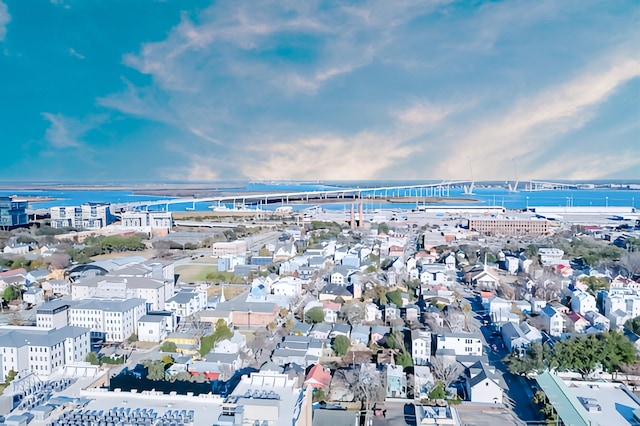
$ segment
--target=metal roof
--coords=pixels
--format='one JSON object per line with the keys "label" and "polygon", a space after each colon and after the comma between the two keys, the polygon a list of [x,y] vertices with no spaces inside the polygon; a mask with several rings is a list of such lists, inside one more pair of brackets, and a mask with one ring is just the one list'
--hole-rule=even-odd
{"label": "metal roof", "polygon": [[559,417],[566,426],[590,426],[592,423],[591,417],[584,407],[570,391],[568,387],[561,378],[548,372],[544,372],[536,377],[537,384],[539,384],[556,411]]}

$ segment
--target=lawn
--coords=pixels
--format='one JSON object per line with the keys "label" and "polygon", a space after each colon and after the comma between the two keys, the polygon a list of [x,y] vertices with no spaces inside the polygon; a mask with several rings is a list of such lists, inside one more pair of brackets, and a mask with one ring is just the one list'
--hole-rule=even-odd
{"label": "lawn", "polygon": [[211,273],[217,271],[217,267],[212,265],[196,265],[192,264],[190,265],[183,265],[175,267],[175,273],[179,275],[179,280],[183,282],[201,282],[206,281],[206,276]]}

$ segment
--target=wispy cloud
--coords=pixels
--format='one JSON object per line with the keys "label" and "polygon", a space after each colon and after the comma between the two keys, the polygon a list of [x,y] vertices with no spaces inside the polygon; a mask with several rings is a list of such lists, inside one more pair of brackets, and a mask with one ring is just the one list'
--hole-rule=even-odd
{"label": "wispy cloud", "polygon": [[74,48],[70,48],[69,51],[69,55],[72,56],[73,56],[79,59],[85,59],[85,56],[77,52]]}
{"label": "wispy cloud", "polygon": [[72,148],[77,149],[85,146],[83,138],[88,132],[106,120],[106,116],[91,116],[82,121],[62,114],[56,114],[45,112],[41,116],[50,123],[45,133],[45,141],[49,144],[51,148],[58,149],[65,149]]}
{"label": "wispy cloud", "polygon": [[8,11],[8,8],[6,4],[4,4],[2,0],[0,0],[0,42],[3,41],[6,35],[6,30],[7,24],[11,21],[11,17]]}
{"label": "wispy cloud", "polygon": [[[640,76],[640,60],[625,56],[609,58],[608,67],[603,68],[601,64],[606,60],[599,60],[597,65],[562,84],[545,90],[530,98],[518,100],[515,104],[508,107],[510,111],[504,115],[485,120],[482,124],[465,128],[464,133],[456,135],[461,141],[456,152],[466,152],[475,166],[474,171],[479,178],[494,179],[505,176],[503,171],[512,169],[514,158],[518,158],[525,167],[525,177],[553,176],[558,177],[570,175],[574,172],[574,164],[569,161],[556,163],[553,175],[545,174],[550,172],[549,168],[544,166],[544,162],[531,162],[540,155],[544,156],[550,153],[559,136],[583,126],[593,118],[597,106],[608,99],[619,87],[632,79]],[[437,169],[440,174],[449,176],[454,175],[459,166],[459,158],[452,156]],[[576,150],[574,160],[590,154]]]}

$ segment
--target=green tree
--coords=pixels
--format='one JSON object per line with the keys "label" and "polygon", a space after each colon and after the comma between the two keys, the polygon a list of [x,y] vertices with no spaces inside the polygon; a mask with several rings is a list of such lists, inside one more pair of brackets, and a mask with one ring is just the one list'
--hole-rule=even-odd
{"label": "green tree", "polygon": [[305,317],[305,321],[311,323],[319,323],[324,322],[325,317],[323,309],[320,307],[314,307],[310,309],[306,313]]}
{"label": "green tree", "polygon": [[445,392],[445,388],[444,383],[439,381],[434,386],[428,394],[428,398],[432,400],[440,399],[444,399],[446,395]]}
{"label": "green tree", "polygon": [[388,302],[386,289],[385,287],[380,285],[376,285],[373,290],[374,292],[374,299],[377,300],[378,304],[380,305],[384,305]]}
{"label": "green tree", "polygon": [[389,230],[389,226],[385,223],[383,222],[379,224],[378,225],[377,229],[379,234],[388,234]]}
{"label": "green tree", "polygon": [[147,359],[143,360],[142,364],[147,370],[147,378],[154,381],[163,380],[165,379],[165,363],[161,360],[151,360]]}
{"label": "green tree", "polygon": [[338,356],[344,356],[347,352],[351,344],[350,339],[343,335],[339,335],[334,338],[332,345],[332,348]]}
{"label": "green tree", "polygon": [[160,347],[160,351],[163,352],[168,352],[173,353],[177,352],[177,347],[175,343],[171,341],[165,341]]}
{"label": "green tree", "polygon": [[627,320],[624,325],[625,327],[631,331],[636,334],[640,334],[640,316]]}
{"label": "green tree", "polygon": [[100,365],[100,362],[96,353],[92,351],[91,351],[86,355],[85,360],[87,362],[88,362],[92,365]]}
{"label": "green tree", "polygon": [[588,276],[590,277],[583,277],[579,279],[583,284],[587,285],[590,291],[595,294],[600,290],[609,290],[610,284],[608,280],[604,277]]}
{"label": "green tree", "polygon": [[137,334],[136,333],[132,333],[127,340],[127,343],[133,343],[138,342],[139,339]]}
{"label": "green tree", "polygon": [[11,285],[13,286],[9,286],[4,290],[3,294],[3,298],[5,301],[9,301],[18,299],[21,297],[21,293],[20,289],[16,286]]}
{"label": "green tree", "polygon": [[413,365],[413,360],[411,356],[408,352],[404,351],[400,351],[395,355],[395,359],[396,365],[400,365],[404,368],[408,367]]}
{"label": "green tree", "polygon": [[271,255],[271,253],[267,247],[266,246],[262,246],[259,250],[258,255],[261,256],[265,257]]}
{"label": "green tree", "polygon": [[396,290],[389,292],[386,293],[386,296],[387,300],[394,304],[398,307],[402,307],[403,305],[402,295],[400,289],[396,289]]}
{"label": "green tree", "polygon": [[9,385],[14,379],[17,375],[17,373],[16,371],[12,369],[6,374],[5,379],[5,385]]}
{"label": "green tree", "polygon": [[233,337],[233,333],[223,319],[219,319],[216,323],[214,333],[210,335],[203,337],[200,342],[200,348],[199,353],[203,356],[210,352],[217,342],[222,340],[229,339]]}
{"label": "green tree", "polygon": [[504,361],[507,365],[508,369],[512,374],[521,375],[526,375],[529,373],[542,371],[548,366],[544,361],[550,359],[551,356],[549,347],[539,342],[534,342],[526,353],[522,357],[519,353],[515,352],[507,356]]}

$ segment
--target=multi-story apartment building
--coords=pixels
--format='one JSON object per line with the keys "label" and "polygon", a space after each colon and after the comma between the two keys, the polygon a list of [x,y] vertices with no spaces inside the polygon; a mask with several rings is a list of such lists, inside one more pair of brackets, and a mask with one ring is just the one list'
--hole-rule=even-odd
{"label": "multi-story apartment building", "polygon": [[39,307],[36,312],[36,326],[43,328],[53,328],[58,329],[67,326],[69,323],[68,315],[71,302],[59,299],[47,302],[46,302]]}
{"label": "multi-story apartment building", "polygon": [[74,302],[69,311],[69,323],[72,325],[90,328],[92,332],[103,333],[106,341],[111,342],[120,342],[125,340],[138,331],[138,321],[142,316],[146,314],[146,300],[139,298],[132,298],[127,300],[117,299],[90,299]]}
{"label": "multi-story apartment building", "polygon": [[604,314],[610,321],[611,329],[621,329],[625,321],[630,318],[634,318],[640,315],[640,291],[631,288],[615,287],[606,292],[603,299]]}
{"label": "multi-story apartment building", "polygon": [[28,215],[26,214],[26,210],[28,203],[26,200],[21,200],[10,197],[0,196],[0,229],[8,229],[29,224],[28,223]]}
{"label": "multi-story apartment building", "polygon": [[77,282],[73,284],[71,290],[72,300],[79,300],[96,297],[101,298],[114,298],[119,299],[140,298],[145,299],[147,306],[147,310],[161,310],[165,309],[165,302],[174,294],[174,286],[172,280],[165,280],[136,276],[114,276],[108,275],[91,277]]}
{"label": "multi-story apartment building", "polygon": [[127,211],[122,213],[120,228],[123,229],[147,233],[151,235],[165,235],[169,233],[173,225],[172,215],[171,212],[130,211]]}
{"label": "multi-story apartment building", "polygon": [[28,371],[33,372],[40,376],[48,376],[61,367],[83,361],[90,350],[90,329],[84,327],[66,326],[56,329],[46,329],[37,327],[17,326],[5,326],[0,328],[0,381],[4,381],[7,374],[12,370],[16,372]]}
{"label": "multi-story apartment building", "polygon": [[469,229],[487,235],[502,235],[507,236],[530,235],[546,235],[548,232],[548,221],[545,219],[537,219],[533,218],[529,219],[503,218],[494,217],[486,218],[471,218],[468,220],[469,224]]}
{"label": "multi-story apartment building", "polygon": [[69,227],[85,229],[101,229],[112,223],[116,220],[116,216],[111,213],[109,203],[86,203],[80,206],[59,206],[50,208],[51,224],[52,228],[60,228]]}

